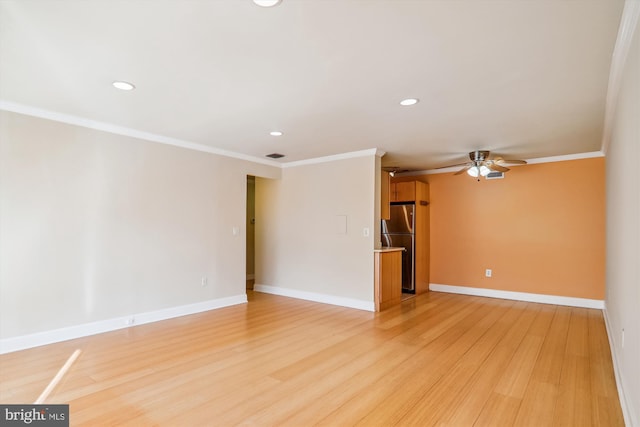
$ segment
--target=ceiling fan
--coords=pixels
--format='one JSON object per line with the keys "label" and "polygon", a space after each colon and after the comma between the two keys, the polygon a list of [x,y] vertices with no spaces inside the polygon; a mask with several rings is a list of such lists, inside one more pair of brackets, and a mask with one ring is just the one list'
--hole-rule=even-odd
{"label": "ceiling fan", "polygon": [[492,172],[506,172],[511,170],[504,165],[520,165],[527,164],[526,160],[504,159],[501,157],[496,157],[490,158],[490,151],[486,150],[477,150],[469,153],[470,161],[462,163],[441,167],[435,169],[441,169],[460,166],[464,166],[453,175],[459,175],[465,172],[471,176],[479,179],[480,176],[486,176]]}

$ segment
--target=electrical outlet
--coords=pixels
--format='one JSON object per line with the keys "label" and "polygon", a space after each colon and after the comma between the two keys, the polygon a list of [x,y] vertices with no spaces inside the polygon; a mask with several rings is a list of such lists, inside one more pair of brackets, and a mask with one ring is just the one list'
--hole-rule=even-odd
{"label": "electrical outlet", "polygon": [[486,269],[485,272],[485,277],[490,278],[492,277],[492,270],[490,269]]}
{"label": "electrical outlet", "polygon": [[126,324],[129,326],[133,325],[135,323],[135,319],[134,317],[130,317],[126,319]]}

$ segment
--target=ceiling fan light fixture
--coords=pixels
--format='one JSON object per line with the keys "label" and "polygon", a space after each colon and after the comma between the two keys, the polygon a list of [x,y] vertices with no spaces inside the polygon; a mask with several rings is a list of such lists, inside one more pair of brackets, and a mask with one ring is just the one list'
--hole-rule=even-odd
{"label": "ceiling fan light fixture", "polygon": [[496,172],[504,173],[510,170],[502,164],[507,164],[522,165],[527,164],[527,161],[514,159],[510,160],[506,160],[501,157],[490,157],[491,152],[488,150],[476,150],[469,153],[469,161],[452,165],[444,166],[435,169],[442,169],[462,166],[463,167],[453,174],[456,175],[460,175],[466,172],[470,176],[477,178],[480,176],[487,177]]}

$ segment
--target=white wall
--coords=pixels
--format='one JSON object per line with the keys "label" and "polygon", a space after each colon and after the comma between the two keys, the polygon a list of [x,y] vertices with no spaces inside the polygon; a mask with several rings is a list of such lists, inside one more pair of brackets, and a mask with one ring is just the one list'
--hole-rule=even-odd
{"label": "white wall", "polygon": [[[345,305],[373,307],[373,250],[376,239],[376,181],[376,155],[366,156],[284,168],[281,180],[256,179],[256,290],[265,290],[261,285],[277,288],[269,290],[298,297],[310,292],[312,299],[341,304],[340,298],[349,300]],[[369,237],[363,237],[363,228],[369,228]],[[340,229],[346,217],[346,232]]]}
{"label": "white wall", "polygon": [[[0,339],[25,335],[128,315],[245,294],[245,217],[247,174],[279,178],[281,169],[246,161],[131,138],[8,112],[0,112]],[[208,276],[208,286],[201,287],[201,276]],[[232,227],[240,228],[239,236],[232,236]]]}
{"label": "white wall", "polygon": [[[640,155],[640,32],[636,27],[633,43],[630,49],[626,64],[617,107],[612,138],[606,157],[607,181],[607,233],[606,312],[611,340],[613,345],[613,355],[617,362],[617,368],[620,375],[619,384],[623,391],[626,408],[627,423],[633,426],[640,426],[640,227],[640,180],[637,175]],[[624,328],[624,349],[622,345],[622,332]]]}

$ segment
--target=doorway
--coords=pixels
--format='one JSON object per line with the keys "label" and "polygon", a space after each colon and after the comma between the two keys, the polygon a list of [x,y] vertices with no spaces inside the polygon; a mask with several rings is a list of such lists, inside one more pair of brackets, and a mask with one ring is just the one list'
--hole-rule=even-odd
{"label": "doorway", "polygon": [[253,290],[255,279],[255,176],[247,175],[247,183],[246,218],[246,290]]}

